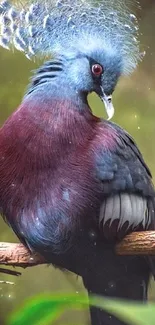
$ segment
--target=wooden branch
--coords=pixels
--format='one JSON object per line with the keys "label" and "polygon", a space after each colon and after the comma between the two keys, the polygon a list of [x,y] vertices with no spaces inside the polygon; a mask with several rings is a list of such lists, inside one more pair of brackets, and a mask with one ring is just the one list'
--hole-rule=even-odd
{"label": "wooden branch", "polygon": [[[11,243],[0,242],[0,265],[15,266],[21,267],[25,268],[47,263],[43,257],[38,254],[31,254],[30,251],[21,244]],[[155,231],[146,231],[144,232],[134,232],[124,238],[121,242],[116,245],[116,254],[121,255],[155,255]],[[5,273],[14,275],[18,275],[21,273],[6,269],[0,269],[0,271]]]}
{"label": "wooden branch", "polygon": [[22,244],[2,242],[0,242],[0,264],[11,266],[15,266],[22,267],[24,268],[47,263],[43,257],[38,254],[34,254],[32,255],[28,249]]}
{"label": "wooden branch", "polygon": [[155,231],[146,231],[142,232],[134,232],[126,236],[120,243],[116,245],[116,253],[119,255],[154,255],[155,257]]}

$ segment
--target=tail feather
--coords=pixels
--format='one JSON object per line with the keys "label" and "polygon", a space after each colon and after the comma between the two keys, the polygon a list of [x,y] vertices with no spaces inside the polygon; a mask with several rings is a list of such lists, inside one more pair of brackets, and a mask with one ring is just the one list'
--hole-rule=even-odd
{"label": "tail feather", "polygon": [[[100,260],[96,255],[94,262],[97,267],[93,270],[89,269],[88,273],[84,275],[83,280],[85,286],[88,291],[89,295],[96,294],[102,296],[121,299],[137,301],[146,302],[147,298],[147,294],[150,274],[150,268],[145,257],[128,257],[116,256],[114,252],[110,249],[107,249],[104,253],[103,257],[100,256]],[[124,325],[127,324],[112,315],[100,309],[90,307],[91,319],[92,325]]]}

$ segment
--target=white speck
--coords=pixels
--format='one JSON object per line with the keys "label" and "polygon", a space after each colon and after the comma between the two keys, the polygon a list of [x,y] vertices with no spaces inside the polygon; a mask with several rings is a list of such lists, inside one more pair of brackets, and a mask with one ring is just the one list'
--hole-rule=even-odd
{"label": "white speck", "polygon": [[28,11],[25,15],[25,20],[27,24],[29,24],[33,21],[33,17],[31,13]]}
{"label": "white speck", "polygon": [[132,29],[130,25],[126,24],[124,26],[126,30],[132,31]]}
{"label": "white speck", "polygon": [[146,51],[144,51],[140,53],[141,57],[144,58],[146,54]]}
{"label": "white speck", "polygon": [[97,235],[95,231],[93,230],[91,230],[91,232],[90,230],[88,234],[91,239],[93,239],[97,237]]}
{"label": "white speck", "polygon": [[75,23],[73,22],[72,17],[69,17],[67,23],[69,27],[74,28],[75,27]]}
{"label": "white speck", "polygon": [[40,226],[40,222],[38,216],[36,219],[36,225],[39,226]]}
{"label": "white speck", "polygon": [[29,8],[29,11],[32,15],[34,13],[35,5],[33,4],[31,4]]}
{"label": "white speck", "polygon": [[21,21],[23,21],[25,18],[26,13],[24,9],[22,9],[19,15]]}
{"label": "white speck", "polygon": [[13,42],[14,45],[17,50],[24,52],[25,48],[23,43],[22,43],[21,39],[17,38],[19,37],[14,37]]}
{"label": "white speck", "polygon": [[134,26],[135,31],[138,31],[139,29],[139,27],[138,26]]}
{"label": "white speck", "polygon": [[70,202],[70,197],[69,192],[66,188],[63,192],[62,196],[64,200]]}
{"label": "white speck", "polygon": [[56,4],[57,8],[58,6],[59,8],[63,6],[64,2],[64,0],[58,0]]}
{"label": "white speck", "polygon": [[25,55],[27,59],[31,60],[31,55],[27,53],[25,54],[27,55]]}
{"label": "white speck", "polygon": [[14,7],[11,7],[8,12],[7,15],[8,18],[13,22],[16,17],[17,17],[17,12],[12,8]]}
{"label": "white speck", "polygon": [[130,18],[132,22],[133,21],[137,20],[136,16],[134,14],[130,14]]}
{"label": "white speck", "polygon": [[87,16],[87,14],[85,12],[81,14],[81,16],[82,18],[86,18]]}
{"label": "white speck", "polygon": [[49,21],[49,14],[45,16],[43,20],[43,29],[46,29],[47,25]]}
{"label": "white speck", "polygon": [[116,16],[115,12],[111,12],[108,14],[112,17]]}
{"label": "white speck", "polygon": [[24,41],[22,33],[22,30],[19,26],[16,30],[16,34],[17,38],[18,38],[22,41],[23,45],[26,45],[25,41]]}
{"label": "white speck", "polygon": [[140,126],[138,126],[138,130],[140,130]]}
{"label": "white speck", "polygon": [[29,50],[29,51],[33,56],[35,54],[34,50],[30,44],[28,48]]}
{"label": "white speck", "polygon": [[28,29],[29,35],[32,37],[34,37],[35,31],[35,29],[31,24]]}
{"label": "white speck", "polygon": [[10,50],[8,45],[9,43],[9,39],[2,37],[0,37],[0,46],[1,46],[6,49],[9,50]]}
{"label": "white speck", "polygon": [[111,289],[116,287],[115,283],[112,281],[111,280],[108,284],[108,287],[111,288]]}
{"label": "white speck", "polygon": [[17,25],[12,21],[11,20],[10,29],[13,34],[16,30],[17,28]]}

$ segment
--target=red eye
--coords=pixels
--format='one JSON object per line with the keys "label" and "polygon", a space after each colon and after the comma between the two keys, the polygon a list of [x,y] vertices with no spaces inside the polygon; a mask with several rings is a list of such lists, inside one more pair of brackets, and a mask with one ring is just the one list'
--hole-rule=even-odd
{"label": "red eye", "polygon": [[92,73],[96,76],[100,76],[102,74],[103,70],[102,66],[98,64],[94,64],[92,67]]}

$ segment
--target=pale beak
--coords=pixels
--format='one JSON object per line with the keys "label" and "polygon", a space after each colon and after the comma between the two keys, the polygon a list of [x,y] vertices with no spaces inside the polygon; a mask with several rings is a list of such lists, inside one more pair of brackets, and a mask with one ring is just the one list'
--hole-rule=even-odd
{"label": "pale beak", "polygon": [[107,115],[108,115],[108,120],[109,120],[113,117],[115,110],[114,112],[114,107],[112,103],[112,95],[106,95],[101,87],[102,91],[102,95],[100,97],[101,99],[104,103]]}

